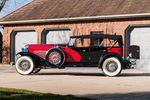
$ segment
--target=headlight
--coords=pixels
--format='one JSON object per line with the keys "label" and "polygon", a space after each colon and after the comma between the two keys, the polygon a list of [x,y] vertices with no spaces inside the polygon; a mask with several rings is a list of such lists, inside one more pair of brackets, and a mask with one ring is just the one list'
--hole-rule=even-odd
{"label": "headlight", "polygon": [[28,52],[28,49],[29,45],[25,45],[24,51],[27,52]]}
{"label": "headlight", "polygon": [[29,45],[25,45],[25,49],[28,49]]}
{"label": "headlight", "polygon": [[17,54],[16,57],[17,58],[21,57],[21,55],[19,54]]}

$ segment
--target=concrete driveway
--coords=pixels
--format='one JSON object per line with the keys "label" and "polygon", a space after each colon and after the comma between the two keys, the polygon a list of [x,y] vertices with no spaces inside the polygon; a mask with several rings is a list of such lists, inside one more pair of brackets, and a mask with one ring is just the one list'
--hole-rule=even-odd
{"label": "concrete driveway", "polygon": [[116,77],[107,77],[102,74],[101,70],[95,69],[43,69],[39,74],[33,75],[28,75],[24,76],[19,74],[15,71],[14,66],[13,67],[9,65],[0,65],[0,87],[15,88],[20,89],[24,89],[41,92],[48,93],[60,94],[65,95],[70,94],[78,96],[82,96],[96,99],[123,100],[149,100],[150,98],[150,70],[124,70],[121,75],[122,76]]}

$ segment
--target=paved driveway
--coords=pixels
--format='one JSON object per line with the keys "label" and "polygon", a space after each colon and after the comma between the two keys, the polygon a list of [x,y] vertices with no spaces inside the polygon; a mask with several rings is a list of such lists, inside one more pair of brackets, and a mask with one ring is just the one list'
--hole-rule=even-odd
{"label": "paved driveway", "polygon": [[78,96],[82,96],[99,99],[107,99],[109,98],[117,100],[138,100],[136,99],[142,100],[146,100],[150,99],[150,70],[126,70],[122,72],[121,76],[117,77],[107,77],[102,74],[101,70],[95,69],[43,69],[39,74],[35,75],[28,75],[24,76],[20,75],[15,71],[14,67],[7,65],[0,65],[0,87],[16,88],[20,89],[24,89],[48,93],[60,94],[64,95],[71,94]]}

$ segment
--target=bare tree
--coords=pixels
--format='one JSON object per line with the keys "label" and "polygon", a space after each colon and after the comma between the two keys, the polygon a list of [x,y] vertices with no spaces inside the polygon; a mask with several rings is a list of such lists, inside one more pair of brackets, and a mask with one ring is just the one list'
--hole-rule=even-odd
{"label": "bare tree", "polygon": [[4,6],[6,2],[6,0],[2,0],[0,4],[0,12]]}

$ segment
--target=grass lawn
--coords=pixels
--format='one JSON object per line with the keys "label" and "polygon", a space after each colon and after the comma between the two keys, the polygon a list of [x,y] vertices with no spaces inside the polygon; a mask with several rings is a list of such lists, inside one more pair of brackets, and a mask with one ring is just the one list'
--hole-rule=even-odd
{"label": "grass lawn", "polygon": [[64,95],[58,95],[46,93],[42,93],[29,91],[25,90],[17,89],[1,88],[0,89],[0,100],[90,100],[92,99],[82,98],[81,98],[70,95],[62,96]]}

